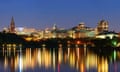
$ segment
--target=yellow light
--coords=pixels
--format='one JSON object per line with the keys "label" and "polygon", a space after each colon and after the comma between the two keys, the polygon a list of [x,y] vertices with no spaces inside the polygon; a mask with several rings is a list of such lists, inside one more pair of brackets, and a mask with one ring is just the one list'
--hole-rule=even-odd
{"label": "yellow light", "polygon": [[5,68],[7,68],[8,64],[8,60],[5,56],[4,67]]}
{"label": "yellow light", "polygon": [[51,61],[50,54],[47,52],[46,51],[44,58],[45,63],[44,61],[44,63],[46,68],[48,68],[50,65]]}
{"label": "yellow light", "polygon": [[55,71],[56,64],[54,63],[56,63],[55,58],[55,52],[53,52],[53,67]]}
{"label": "yellow light", "polygon": [[95,37],[98,38],[105,39],[105,35],[100,35],[98,36]]}
{"label": "yellow light", "polygon": [[32,39],[32,37],[28,37],[24,39],[27,41],[31,41]]}
{"label": "yellow light", "polygon": [[62,61],[62,54],[59,50],[58,57],[58,62],[61,63]]}
{"label": "yellow light", "polygon": [[76,54],[72,53],[70,55],[70,63],[71,67],[74,67],[75,65],[75,55]]}
{"label": "yellow light", "polygon": [[38,61],[40,67],[42,63],[42,61],[41,50],[39,50],[38,53]]}

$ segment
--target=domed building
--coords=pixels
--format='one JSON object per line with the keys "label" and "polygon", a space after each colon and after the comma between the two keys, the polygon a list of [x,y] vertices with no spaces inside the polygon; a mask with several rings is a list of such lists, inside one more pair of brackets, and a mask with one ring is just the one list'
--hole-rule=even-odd
{"label": "domed building", "polygon": [[80,30],[83,29],[85,29],[85,24],[86,23],[83,22],[79,23],[77,28]]}

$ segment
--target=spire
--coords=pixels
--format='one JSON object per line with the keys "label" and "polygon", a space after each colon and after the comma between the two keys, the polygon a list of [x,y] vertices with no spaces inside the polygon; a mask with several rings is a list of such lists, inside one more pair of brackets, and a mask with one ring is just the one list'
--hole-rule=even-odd
{"label": "spire", "polygon": [[14,19],[12,15],[11,24],[14,24]]}
{"label": "spire", "polygon": [[10,31],[11,33],[15,33],[15,24],[13,16],[12,17],[10,25]]}

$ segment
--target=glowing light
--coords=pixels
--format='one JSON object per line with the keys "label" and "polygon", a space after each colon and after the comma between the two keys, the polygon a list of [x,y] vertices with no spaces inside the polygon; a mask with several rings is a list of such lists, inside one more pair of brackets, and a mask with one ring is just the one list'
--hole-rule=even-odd
{"label": "glowing light", "polygon": [[55,71],[55,65],[56,67],[55,62],[56,64],[55,57],[55,52],[53,52],[53,67]]}
{"label": "glowing light", "polygon": [[105,39],[105,35],[100,35],[98,36],[95,37],[98,38]]}
{"label": "glowing light", "polygon": [[77,56],[79,60],[79,55],[80,53],[79,48],[76,48]]}
{"label": "glowing light", "polygon": [[8,64],[8,60],[5,56],[4,67],[5,68],[7,68]]}
{"label": "glowing light", "polygon": [[74,67],[75,65],[75,54],[73,53],[74,54],[70,54],[70,63],[71,67]]}
{"label": "glowing light", "polygon": [[42,59],[40,58],[42,58],[41,54],[41,50],[39,50],[38,53],[38,62],[40,67],[42,63]]}
{"label": "glowing light", "polygon": [[117,46],[117,41],[115,40],[113,40],[112,43],[114,46]]}
{"label": "glowing light", "polygon": [[97,67],[97,56],[93,55],[94,54],[90,54],[87,56],[87,60],[86,65],[88,69],[91,67]]}
{"label": "glowing light", "polygon": [[117,45],[117,47],[120,47],[120,41]]}
{"label": "glowing light", "polygon": [[44,57],[45,63],[45,67],[48,68],[51,64],[51,57],[49,53],[50,52],[46,52]]}
{"label": "glowing light", "polygon": [[22,57],[20,55],[19,62],[19,71],[22,72],[23,68],[23,66]]}
{"label": "glowing light", "polygon": [[77,44],[80,44],[82,42],[78,41],[77,40]]}
{"label": "glowing light", "polygon": [[31,41],[32,39],[32,37],[28,37],[24,39],[27,41]]}
{"label": "glowing light", "polygon": [[85,72],[84,64],[82,62],[80,65],[80,72]]}
{"label": "glowing light", "polygon": [[62,61],[62,53],[63,52],[59,51],[58,56],[58,62],[61,63]]}
{"label": "glowing light", "polygon": [[70,54],[70,48],[68,48],[68,58]]}
{"label": "glowing light", "polygon": [[114,53],[114,60],[115,60],[117,56],[116,51],[114,51],[113,55]]}

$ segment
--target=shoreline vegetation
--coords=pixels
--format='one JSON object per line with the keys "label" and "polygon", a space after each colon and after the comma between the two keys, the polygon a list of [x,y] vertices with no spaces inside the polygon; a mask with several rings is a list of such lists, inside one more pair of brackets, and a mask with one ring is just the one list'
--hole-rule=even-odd
{"label": "shoreline vegetation", "polygon": [[19,44],[17,45],[21,44],[25,46],[26,47],[36,47],[34,48],[38,47],[39,48],[45,46],[47,49],[47,47],[50,48],[66,47],[76,47],[74,46],[78,47],[77,46],[81,47],[85,45],[83,44],[85,44],[90,47],[96,47],[100,48],[107,47],[117,47],[117,45],[120,41],[120,39],[115,37],[112,39],[108,38],[104,39],[88,38],[79,38],[75,39],[71,38],[67,37],[69,38],[54,38],[46,39],[42,39],[38,41],[27,41],[22,37],[24,36],[20,36],[13,33],[0,33],[0,46],[2,46],[2,44]]}

